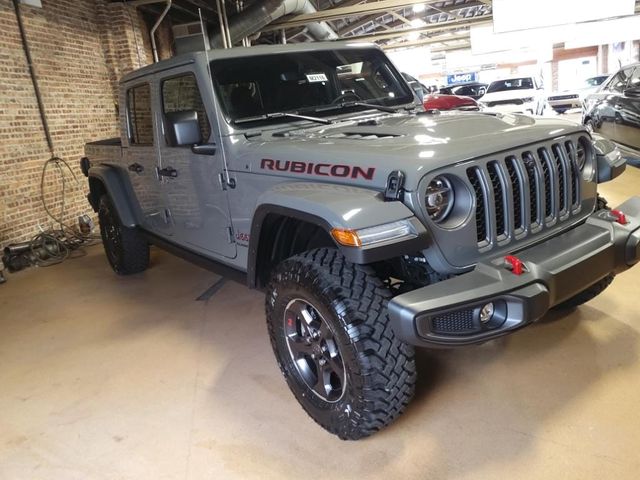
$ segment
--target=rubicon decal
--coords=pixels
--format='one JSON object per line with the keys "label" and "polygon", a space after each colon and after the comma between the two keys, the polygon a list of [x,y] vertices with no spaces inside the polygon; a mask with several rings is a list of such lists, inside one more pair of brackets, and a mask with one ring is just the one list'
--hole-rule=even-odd
{"label": "rubicon decal", "polygon": [[296,173],[320,176],[326,176],[348,178],[356,179],[361,178],[368,180],[372,180],[376,169],[372,167],[365,168],[357,166],[352,166],[340,164],[315,163],[296,161],[287,161],[268,159],[262,159],[260,168],[266,170]]}

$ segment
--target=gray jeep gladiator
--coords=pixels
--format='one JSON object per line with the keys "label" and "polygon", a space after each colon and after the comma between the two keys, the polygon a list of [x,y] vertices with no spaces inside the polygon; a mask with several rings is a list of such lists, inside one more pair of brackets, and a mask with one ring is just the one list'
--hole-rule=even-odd
{"label": "gray jeep gladiator", "polygon": [[268,333],[280,368],[298,402],[318,424],[343,439],[360,439],[391,423],[405,408],[413,395],[416,373],[413,348],[477,344],[508,334],[541,318],[551,307],[579,305],[601,292],[617,275],[640,259],[640,198],[632,198],[612,211],[597,194],[597,185],[621,174],[626,166],[615,146],[568,121],[476,112],[449,114],[423,110],[413,91],[380,49],[372,45],[335,42],[213,50],[180,55],[126,75],[121,81],[120,108],[121,138],[90,143],[80,164],[90,184],[89,202],[98,213],[106,256],[117,274],[134,274],[148,268],[150,243],[265,291]]}

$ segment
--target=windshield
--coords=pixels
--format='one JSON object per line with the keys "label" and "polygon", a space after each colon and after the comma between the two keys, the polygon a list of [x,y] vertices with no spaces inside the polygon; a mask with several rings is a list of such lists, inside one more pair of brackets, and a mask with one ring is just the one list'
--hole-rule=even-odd
{"label": "windshield", "polygon": [[414,102],[413,93],[383,53],[375,49],[344,49],[270,54],[247,57],[215,60],[211,62],[215,86],[226,116],[231,122],[246,123],[239,120],[255,118],[255,122],[278,121],[291,121],[290,117],[269,117],[269,114],[286,112],[310,114],[316,110],[325,115],[336,114],[336,109],[322,109],[326,107],[343,105],[348,108],[361,110],[367,107],[356,102],[380,105],[390,107]]}
{"label": "windshield", "polygon": [[496,92],[513,90],[532,89],[534,88],[532,78],[527,77],[525,78],[517,78],[492,82],[488,88],[486,93],[491,93]]}
{"label": "windshield", "polygon": [[585,88],[596,87],[602,84],[608,77],[609,76],[600,76],[596,77],[593,77],[586,80],[583,86],[584,86]]}

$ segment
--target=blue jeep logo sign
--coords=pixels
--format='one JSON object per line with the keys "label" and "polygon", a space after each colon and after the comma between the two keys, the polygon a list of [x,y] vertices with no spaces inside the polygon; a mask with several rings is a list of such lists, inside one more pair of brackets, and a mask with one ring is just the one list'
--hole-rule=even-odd
{"label": "blue jeep logo sign", "polygon": [[449,85],[462,83],[477,82],[477,72],[470,72],[468,73],[464,73],[452,74],[447,76],[447,81]]}

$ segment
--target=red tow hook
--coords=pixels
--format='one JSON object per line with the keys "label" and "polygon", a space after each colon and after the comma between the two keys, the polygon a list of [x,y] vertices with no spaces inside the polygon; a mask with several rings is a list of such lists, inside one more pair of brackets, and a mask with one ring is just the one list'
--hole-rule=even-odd
{"label": "red tow hook", "polygon": [[616,222],[622,225],[625,225],[629,223],[627,219],[625,214],[623,212],[614,209],[610,211],[611,215],[614,217]]}
{"label": "red tow hook", "polygon": [[515,256],[511,255],[504,257],[505,265],[510,269],[513,274],[517,275],[521,275],[524,273],[525,269],[524,263],[520,259]]}

